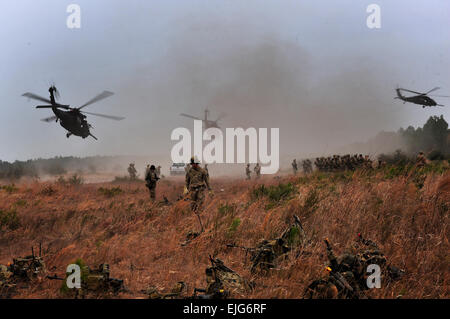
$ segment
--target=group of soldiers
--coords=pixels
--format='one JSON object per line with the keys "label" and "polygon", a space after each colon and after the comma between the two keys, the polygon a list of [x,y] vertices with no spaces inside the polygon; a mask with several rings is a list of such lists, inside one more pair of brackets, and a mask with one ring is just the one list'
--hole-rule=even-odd
{"label": "group of soldiers", "polygon": [[[196,156],[194,156],[190,159],[190,163],[186,167],[185,186],[183,195],[191,201],[191,211],[195,213],[198,216],[201,228],[201,233],[203,230],[203,226],[200,218],[198,214],[204,202],[206,189],[212,193],[212,190],[209,183],[209,173],[206,163],[204,168],[200,167],[200,162]],[[161,166],[155,167],[155,165],[148,165],[145,174],[146,187],[149,189],[150,197],[151,201],[154,202],[156,198],[156,187],[161,175]]]}
{"label": "group of soldiers", "polygon": [[316,158],[314,165],[319,169],[317,170],[326,172],[333,171],[354,170],[358,168],[372,168],[372,161],[368,155],[356,154],[352,155],[349,154],[341,156],[339,155],[335,155],[328,157],[324,157]]}
{"label": "group of soldiers", "polygon": [[[127,169],[129,176],[130,180],[136,180],[138,177],[137,171],[134,163],[130,163]],[[148,173],[152,166],[153,168],[159,178],[161,175],[161,166],[158,166],[156,167],[153,165],[148,164],[146,168],[145,175],[143,176],[147,176]]]}
{"label": "group of soldiers", "polygon": [[[145,171],[144,178],[146,182],[146,186],[149,190],[150,196],[150,198],[153,202],[156,198],[156,185],[157,181],[161,178],[161,166],[157,166],[148,164]],[[130,180],[136,180],[138,176],[136,168],[134,163],[130,163],[128,168],[127,171],[128,171]]]}
{"label": "group of soldiers", "polygon": [[[258,162],[253,169],[256,176],[255,178],[258,179],[261,177],[261,166]],[[246,175],[246,179],[249,180],[251,179],[251,171],[249,162],[246,166],[246,172],[245,170]]]}
{"label": "group of soldiers", "polygon": [[336,257],[329,241],[325,239],[328,260],[329,264],[326,268],[327,276],[314,281],[305,289],[304,298],[309,298],[334,299],[338,298],[351,299],[367,299],[365,292],[370,288],[368,283],[371,267],[379,267],[380,273],[380,284],[387,282],[398,280],[404,275],[405,271],[398,268],[388,263],[386,257],[375,242],[363,238],[361,234],[358,234],[357,240],[352,249]]}
{"label": "group of soldiers", "polygon": [[[306,160],[302,160],[302,165],[303,171],[305,174],[309,174],[313,172],[313,170],[312,161],[309,159],[304,159]],[[293,174],[296,175],[298,171],[298,165],[296,159],[294,159],[292,163],[291,163],[293,171]]]}
{"label": "group of soldiers", "polygon": [[[372,168],[372,161],[368,155],[363,156],[362,154],[358,154],[352,155],[347,154],[342,156],[340,155],[335,155],[327,157],[319,157],[315,159],[314,164],[316,168],[320,171],[327,172],[349,170],[354,170],[357,168]],[[310,159],[302,160],[302,167],[305,174],[313,173],[313,164]],[[293,174],[296,175],[298,171],[298,164],[295,158],[292,163]]]}

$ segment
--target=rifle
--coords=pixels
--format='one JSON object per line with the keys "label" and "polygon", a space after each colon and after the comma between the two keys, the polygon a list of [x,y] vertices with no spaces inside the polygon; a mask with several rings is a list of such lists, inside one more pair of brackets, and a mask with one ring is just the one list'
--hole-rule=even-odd
{"label": "rifle", "polygon": [[324,241],[326,245],[327,249],[327,253],[331,266],[326,268],[328,272],[330,277],[334,279],[335,284],[336,284],[338,289],[347,293],[352,297],[359,298],[358,294],[348,282],[342,274],[338,271],[339,267],[337,260],[332,250],[331,244],[329,242],[328,238],[325,238]]}
{"label": "rifle", "polygon": [[369,239],[365,239],[363,238],[361,233],[358,233],[358,239],[366,246],[372,246],[372,248],[374,248],[378,250],[379,250],[379,248],[376,243]]}
{"label": "rifle", "polygon": [[354,295],[354,290],[349,284],[347,280],[343,277],[341,273],[334,271],[331,267],[327,267],[327,271],[329,272],[330,277],[332,277],[335,281],[338,286],[339,286],[340,290],[347,290],[352,295]]}
{"label": "rifle", "polygon": [[330,262],[331,266],[333,269],[337,269],[338,267],[337,259],[332,250],[332,248],[327,237],[326,239],[325,237],[324,241],[326,245],[327,252],[327,256]]}
{"label": "rifle", "polygon": [[47,275],[49,276],[46,276],[47,279],[54,280],[65,280],[65,278],[58,277],[55,273],[53,276]]}

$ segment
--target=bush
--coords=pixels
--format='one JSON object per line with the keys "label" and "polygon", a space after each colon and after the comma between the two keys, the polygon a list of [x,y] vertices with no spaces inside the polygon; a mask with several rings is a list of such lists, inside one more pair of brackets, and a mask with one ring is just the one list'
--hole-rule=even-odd
{"label": "bush", "polygon": [[20,221],[15,210],[4,211],[0,210],[0,230],[3,230],[3,228],[7,228],[11,230],[15,230],[19,228],[20,226]]}
{"label": "bush", "polygon": [[13,184],[9,185],[5,185],[0,187],[0,189],[2,189],[6,191],[6,192],[10,194],[17,191],[19,189]]}
{"label": "bush", "polygon": [[77,174],[75,174],[71,176],[67,181],[70,185],[80,185],[84,183],[83,178],[79,175]]}
{"label": "bush", "polygon": [[271,204],[276,204],[283,200],[287,199],[294,193],[295,189],[294,185],[292,183],[284,184],[281,183],[276,186],[271,186],[267,187],[264,185],[260,185],[259,187],[253,188],[250,195],[253,200],[257,200],[263,197],[267,197],[270,200]]}
{"label": "bush", "polygon": [[414,163],[414,159],[409,157],[404,153],[400,150],[396,150],[393,154],[380,154],[377,159],[388,164],[395,165],[405,165],[409,164]]}
{"label": "bush", "polygon": [[228,203],[224,204],[220,204],[219,208],[218,206],[218,211],[220,215],[225,215],[232,214],[234,213],[236,209],[236,205],[234,204],[229,205]]}
{"label": "bush", "polygon": [[229,233],[231,234],[235,232],[240,224],[241,224],[241,222],[240,218],[237,217],[233,219],[229,228]]}
{"label": "bush", "polygon": [[122,189],[120,187],[106,188],[101,187],[98,189],[99,193],[100,193],[109,198],[111,198],[119,194],[123,193]]}

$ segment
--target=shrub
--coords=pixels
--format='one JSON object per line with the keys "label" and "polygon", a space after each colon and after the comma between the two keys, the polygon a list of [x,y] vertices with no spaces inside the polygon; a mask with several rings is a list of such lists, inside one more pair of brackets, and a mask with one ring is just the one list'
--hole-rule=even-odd
{"label": "shrub", "polygon": [[19,228],[20,226],[20,221],[15,210],[4,211],[0,210],[0,230],[3,230],[3,228],[7,228],[11,230],[15,230]]}
{"label": "shrub", "polygon": [[83,179],[80,175],[76,174],[72,175],[68,180],[68,183],[71,185],[80,185],[84,183]]}
{"label": "shrub", "polygon": [[106,188],[101,187],[98,189],[99,193],[100,193],[109,198],[111,198],[119,194],[123,193],[122,189],[120,187]]}
{"label": "shrub", "polygon": [[252,200],[257,200],[263,197],[267,197],[271,202],[272,206],[277,204],[281,201],[287,199],[294,193],[295,189],[294,185],[292,183],[284,184],[280,183],[279,185],[266,187],[265,185],[260,185],[259,187],[253,188],[251,192],[251,196]]}
{"label": "shrub", "polygon": [[6,192],[10,194],[17,191],[19,189],[13,184],[9,185],[5,185],[0,187],[0,189],[2,189],[6,191]]}
{"label": "shrub", "polygon": [[241,222],[240,218],[237,217],[233,219],[229,228],[229,233],[231,234],[235,232],[240,224],[241,224]]}
{"label": "shrub", "polygon": [[218,206],[218,211],[220,215],[224,215],[233,214],[236,210],[236,205],[234,204],[229,205],[228,203],[224,204],[220,204],[219,208]]}

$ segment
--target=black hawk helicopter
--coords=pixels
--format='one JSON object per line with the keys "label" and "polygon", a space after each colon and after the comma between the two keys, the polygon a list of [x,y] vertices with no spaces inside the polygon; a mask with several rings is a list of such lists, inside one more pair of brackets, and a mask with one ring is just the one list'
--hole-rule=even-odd
{"label": "black hawk helicopter", "polygon": [[209,111],[210,110],[206,109],[204,111],[204,119],[187,114],[183,113],[179,114],[182,116],[194,119],[203,121],[204,125],[205,125],[205,129],[212,128],[220,128],[218,125],[218,121],[224,117],[225,117],[225,114],[221,114],[216,120],[212,120],[208,119],[208,115]]}
{"label": "black hawk helicopter", "polygon": [[51,108],[54,114],[55,115],[41,120],[45,122],[59,121],[61,126],[65,128],[68,131],[65,137],[69,138],[72,134],[84,138],[90,136],[97,140],[95,136],[91,134],[90,129],[93,127],[87,122],[85,114],[93,115],[115,120],[122,120],[124,117],[113,116],[109,115],[80,111],[85,107],[113,95],[113,92],[105,91],[96,96],[78,108],[73,108],[68,105],[63,105],[56,102],[56,99],[59,99],[59,93],[57,89],[54,85],[51,85],[49,89],[50,96],[50,100],[33,93],[25,92],[22,96],[44,102],[51,104],[49,105],[39,105],[35,108]]}
{"label": "black hawk helicopter", "polygon": [[[429,107],[436,106],[445,106],[441,104],[437,104],[433,99],[428,96],[428,94],[441,88],[437,87],[436,87],[425,93],[422,93],[406,89],[400,88],[396,88],[397,95],[396,99],[400,99],[404,101],[404,103],[408,102],[420,105],[424,108],[427,106]],[[413,93],[418,95],[407,97],[403,95],[402,95],[401,91],[402,91]],[[432,95],[432,96],[443,97],[450,97],[448,96],[436,95]]]}

